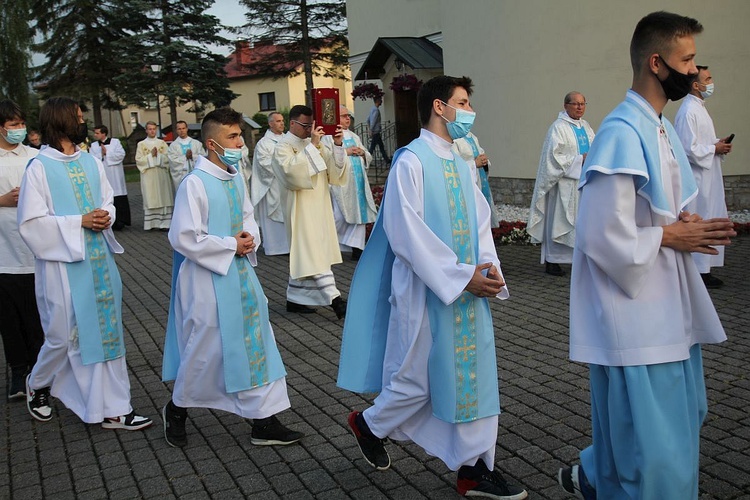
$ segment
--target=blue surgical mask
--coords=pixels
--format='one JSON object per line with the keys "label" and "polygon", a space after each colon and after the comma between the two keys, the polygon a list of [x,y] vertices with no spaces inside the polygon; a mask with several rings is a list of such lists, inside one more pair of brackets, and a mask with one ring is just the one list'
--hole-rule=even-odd
{"label": "blue surgical mask", "polygon": [[242,150],[235,148],[225,148],[219,144],[214,140],[214,145],[218,146],[224,150],[224,155],[218,154],[220,160],[227,166],[235,167],[241,161],[242,157]]}
{"label": "blue surgical mask", "polygon": [[476,112],[454,107],[442,101],[446,106],[453,108],[456,112],[456,117],[454,121],[449,121],[443,116],[441,117],[449,123],[446,124],[447,130],[451,138],[455,140],[466,136],[469,132],[474,122],[476,116]]}
{"label": "blue surgical mask", "polygon": [[705,99],[713,95],[714,91],[714,83],[710,83],[705,85],[706,89],[705,91],[700,91],[700,93],[703,99]]}
{"label": "blue surgical mask", "polygon": [[5,140],[10,144],[20,144],[25,138],[27,134],[26,127],[21,129],[5,129],[7,133]]}

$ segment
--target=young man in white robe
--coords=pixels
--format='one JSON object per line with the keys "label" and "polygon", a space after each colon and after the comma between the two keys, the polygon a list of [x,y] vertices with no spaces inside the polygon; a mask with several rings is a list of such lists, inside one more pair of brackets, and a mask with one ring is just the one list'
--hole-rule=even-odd
{"label": "young man in white robe", "polygon": [[282,186],[281,192],[285,223],[290,244],[290,276],[287,291],[287,311],[306,314],[315,312],[314,305],[331,306],[339,320],[346,315],[346,302],[337,288],[331,266],[342,262],[333,214],[329,186],[342,185],[348,182],[350,168],[347,164],[340,125],[334,137],[334,146],[332,151],[320,141],[326,132],[313,122],[313,110],[306,106],[296,105],[290,111],[290,129],[279,141],[274,150],[272,166]]}
{"label": "young man in white robe", "polygon": [[18,216],[20,235],[36,257],[35,271],[37,302],[45,339],[36,363],[26,380],[27,407],[33,418],[44,423],[53,417],[50,396],[58,398],[85,423],[100,423],[104,429],[140,430],[151,425],[151,420],[136,414],[132,407],[121,316],[122,286],[114,255],[123,252],[111,229],[115,214],[112,192],[101,161],[77,147],[87,136],[86,125],[77,102],[64,96],[48,99],[41,109],[39,117],[45,147],[27,166],[20,189]]}
{"label": "young man in white robe", "polygon": [[156,137],[157,131],[157,125],[153,122],[147,122],[146,127],[147,138],[137,144],[135,157],[136,165],[140,172],[140,177],[144,211],[144,230],[169,230],[174,203],[173,194],[173,185],[167,158],[168,147],[164,141]]}
{"label": "young man in white robe", "polygon": [[17,219],[17,207],[21,182],[27,163],[38,154],[38,150],[22,144],[26,134],[25,112],[14,102],[7,99],[0,101],[0,256],[0,330],[6,362],[12,371],[7,396],[8,400],[25,399],[25,378],[35,364],[40,349],[44,341],[44,333],[41,325],[35,296],[34,255],[21,238]]}
{"label": "young man in white robe", "polygon": [[269,320],[267,300],[252,267],[257,264],[256,250],[260,237],[244,182],[237,169],[242,153],[241,114],[229,108],[220,108],[209,113],[203,120],[202,131],[208,155],[198,157],[194,171],[180,183],[169,240],[175,251],[171,303],[164,352],[163,380],[175,380],[172,397],[163,410],[165,438],[172,447],[183,447],[188,443],[185,426],[188,407],[202,407],[227,411],[252,420],[251,443],[258,445],[287,445],[298,441],[305,435],[284,427],[274,415],[290,407],[286,386],[285,372]]}
{"label": "young man in white robe", "polygon": [[123,161],[126,153],[119,139],[108,137],[108,128],[103,125],[94,127],[94,142],[89,146],[89,151],[93,156],[101,161],[105,168],[105,173],[114,193],[114,206],[116,210],[116,219],[111,228],[116,231],[131,225],[131,217],[129,204],[127,196],[127,188],[125,180]]}
{"label": "young man in white robe", "polygon": [[256,219],[260,227],[263,251],[267,255],[283,255],[289,253],[289,242],[284,220],[281,193],[282,187],[271,165],[274,150],[276,145],[283,136],[285,126],[283,114],[277,112],[273,112],[268,115],[268,129],[263,137],[257,143],[253,152],[252,165],[252,181],[250,185],[250,194]]}
{"label": "young man in white robe", "polygon": [[526,230],[533,243],[541,243],[541,263],[545,263],[545,272],[554,276],[564,276],[560,263],[571,264],[575,237],[575,221],[578,209],[578,181],[583,163],[595,135],[587,121],[583,119],[587,104],[584,96],[579,91],[568,92],[564,99],[564,109],[549,129],[543,146]]}
{"label": "young man in white robe", "polygon": [[685,152],[672,126],[662,114],[668,100],[679,100],[689,92],[692,78],[696,73],[694,36],[703,30],[697,20],[662,11],[645,16],[636,26],[630,46],[633,81],[624,101],[603,121],[581,175],[581,192],[570,294],[570,359],[589,364],[592,422],[592,445],[580,452],[580,465],[559,469],[558,480],[565,491],[580,498],[629,498],[677,500],[698,499],[699,433],[707,408],[700,344],[723,342],[726,336],[690,252],[717,254],[716,246],[727,245],[735,234],[727,218],[705,220],[684,210],[698,192]]}
{"label": "young man in white robe", "polygon": [[459,139],[454,140],[452,148],[459,156],[471,166],[477,167],[472,170],[472,174],[477,184],[489,205],[491,212],[491,228],[499,227],[500,219],[499,213],[494,203],[493,197],[488,178],[488,171],[491,164],[484,150],[479,144],[478,138],[470,131],[466,136]]}
{"label": "young man in white robe", "polygon": [[[706,108],[705,99],[711,96],[714,90],[714,81],[707,66],[697,66],[699,72],[692,85],[690,93],[685,97],[675,117],[675,128],[689,159],[698,188],[698,195],[689,209],[704,218],[728,217],[721,164],[733,148],[727,137],[721,139],[717,138],[713,122]],[[722,267],[724,263],[724,248],[719,246],[717,255],[695,253],[693,257],[704,282],[709,289],[720,288],[724,282],[711,274],[711,267]]]}
{"label": "young man in white robe", "polygon": [[370,409],[350,413],[348,423],[367,462],[380,471],[390,468],[390,459],[382,441],[386,439],[413,441],[457,473],[457,491],[463,495],[518,500],[528,497],[524,489],[506,482],[493,467],[500,409],[494,334],[488,299],[494,297],[505,299],[508,295],[490,229],[490,209],[471,175],[470,166],[451,151],[452,141],[466,135],[475,117],[469,101],[472,86],[471,79],[440,76],[427,81],[419,91],[417,103],[423,127],[420,137],[395,154],[378,220],[353,277],[350,295],[350,310],[344,328],[337,385],[356,392],[380,392]]}
{"label": "young man in white robe", "polygon": [[167,154],[170,170],[175,192],[183,178],[192,171],[198,156],[205,156],[205,151],[202,144],[188,135],[188,126],[187,122],[181,120],[175,123],[175,127],[177,134],[177,138],[169,145]]}
{"label": "young man in white robe", "polygon": [[[340,106],[340,124],[343,130],[343,145],[346,150],[350,171],[349,181],[342,186],[332,185],[330,189],[332,198],[334,218],[341,251],[351,253],[352,260],[358,260],[365,245],[366,233],[366,224],[374,222],[377,215],[377,210],[373,199],[367,172],[373,156],[364,147],[359,136],[348,129],[351,124],[351,114],[345,106]],[[333,136],[327,135],[323,139],[323,143],[330,149],[334,148]]]}

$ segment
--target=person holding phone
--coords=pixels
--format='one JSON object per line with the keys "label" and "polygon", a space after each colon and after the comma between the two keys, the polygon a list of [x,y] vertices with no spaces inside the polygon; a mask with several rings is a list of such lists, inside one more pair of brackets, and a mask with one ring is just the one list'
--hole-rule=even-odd
{"label": "person holding phone", "polygon": [[[688,209],[706,219],[717,218],[726,218],[728,214],[726,204],[721,164],[732,150],[733,135],[722,139],[717,138],[712,119],[707,110],[705,102],[714,92],[714,83],[712,75],[707,66],[697,66],[699,72],[693,79],[690,92],[684,99],[675,117],[675,128],[688,157],[698,188],[698,195]],[[707,288],[714,289],[723,286],[723,281],[711,274],[711,268],[724,266],[724,247],[719,245],[717,255],[694,253],[693,257],[703,280]]]}

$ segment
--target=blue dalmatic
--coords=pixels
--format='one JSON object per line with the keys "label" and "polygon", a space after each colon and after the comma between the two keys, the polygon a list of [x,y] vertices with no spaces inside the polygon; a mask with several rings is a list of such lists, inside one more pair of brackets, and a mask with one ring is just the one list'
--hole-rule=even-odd
{"label": "blue dalmatic", "polygon": [[[235,256],[226,275],[212,274],[217,307],[222,346],[225,385],[227,393],[234,393],[265,385],[286,375],[281,358],[272,335],[269,321],[267,301],[255,273],[246,257]],[[243,230],[243,215],[244,189],[240,175],[228,180],[221,180],[198,168],[188,175],[195,175],[203,182],[208,199],[208,234],[224,237],[234,235]],[[180,359],[174,313],[174,297],[179,270],[185,258],[178,252],[174,252],[171,304],[164,350],[163,381],[176,379]],[[195,289],[194,293],[207,293]]]}
{"label": "blue dalmatic", "polygon": [[[365,191],[365,179],[366,173],[364,163],[359,155],[353,155],[349,157],[351,164],[351,171],[353,175],[353,181],[356,188],[358,206],[359,210],[358,223],[363,224],[367,222],[368,218],[368,206]],[[344,148],[356,147],[357,145],[353,138],[345,136],[343,143]]]}
{"label": "blue dalmatic", "polygon": [[[483,195],[487,201],[490,207],[494,206],[491,189],[488,179],[487,173],[484,168],[476,168],[480,181],[480,188]],[[477,144],[471,136],[467,135],[464,138],[472,149],[474,158],[477,158],[480,154]],[[473,168],[477,165],[469,165],[470,168]]]}
{"label": "blue dalmatic", "polygon": [[[116,359],[125,355],[121,319],[122,283],[114,258],[102,233],[84,228],[85,257],[83,261],[66,263],[66,271],[78,333],[78,340],[83,364],[87,365]],[[70,162],[62,162],[43,155],[35,157],[43,164],[56,216],[84,215],[100,208],[101,190],[98,166],[91,154],[81,152],[78,159]]]}
{"label": "blue dalmatic", "polygon": [[573,130],[576,137],[578,148],[578,153],[581,155],[588,153],[590,146],[588,135],[586,130],[584,126],[579,127],[573,124],[570,124]]}
{"label": "blue dalmatic", "polygon": [[[428,364],[431,401],[434,417],[450,423],[468,422],[500,413],[493,326],[488,301],[464,291],[452,304],[446,305],[428,288],[427,295],[427,309],[433,341]],[[345,322],[337,384],[342,388],[358,392],[377,392],[381,391],[384,356],[390,316],[391,273],[395,258],[384,231],[380,214],[354,274],[349,297],[348,313]],[[417,139],[397,152],[396,157],[406,150],[412,151],[423,165],[425,223],[448,246],[454,250],[458,263],[477,264],[479,242],[473,188],[469,166],[462,160],[446,160],[437,156],[423,140]]]}

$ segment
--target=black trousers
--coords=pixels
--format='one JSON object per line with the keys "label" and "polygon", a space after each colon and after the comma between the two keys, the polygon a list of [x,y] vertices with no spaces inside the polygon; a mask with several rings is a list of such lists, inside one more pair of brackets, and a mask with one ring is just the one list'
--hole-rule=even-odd
{"label": "black trousers", "polygon": [[384,144],[380,133],[373,133],[371,139],[369,148],[369,152],[374,156],[376,146],[379,147],[382,156],[384,161],[389,161],[389,158],[385,150]]}
{"label": "black trousers", "polygon": [[0,333],[2,337],[6,362],[15,370],[23,370],[30,369],[35,363],[39,352],[44,342],[44,334],[40,321],[35,295],[34,274],[0,274]]}
{"label": "black trousers", "polygon": [[123,195],[121,196],[115,196],[113,202],[116,212],[116,219],[113,225],[113,230],[119,230],[126,226],[131,226],[131,214],[127,195]]}

